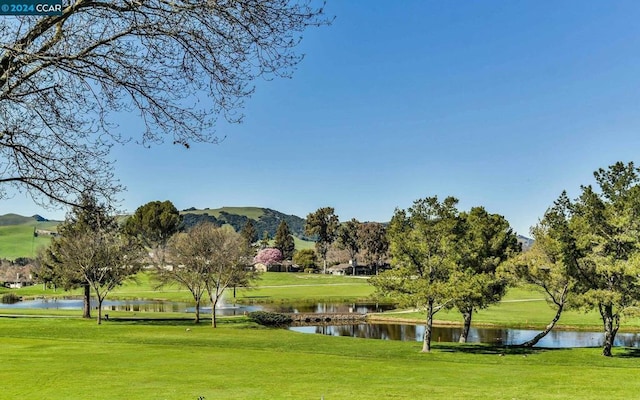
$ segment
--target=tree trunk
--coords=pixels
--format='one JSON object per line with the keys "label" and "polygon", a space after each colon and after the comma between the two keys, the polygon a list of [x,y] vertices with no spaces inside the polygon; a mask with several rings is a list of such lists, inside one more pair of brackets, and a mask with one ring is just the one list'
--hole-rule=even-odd
{"label": "tree trunk", "polygon": [[97,324],[100,325],[101,325],[102,317],[102,305],[104,298],[101,299],[98,295],[98,309]]}
{"label": "tree trunk", "polygon": [[84,291],[83,298],[83,318],[91,319],[91,307],[90,303],[91,289],[89,285],[84,283],[83,287]]}
{"label": "tree trunk", "polygon": [[427,319],[425,329],[422,352],[430,352],[431,348],[432,329],[433,319],[433,300],[429,300],[427,308]]}
{"label": "tree trunk", "polygon": [[557,322],[560,318],[564,307],[564,302],[558,306],[557,312],[554,317],[550,323],[546,327],[543,331],[539,333],[531,339],[524,343],[520,346],[527,347],[533,347],[544,337],[551,331]]}
{"label": "tree trunk", "polygon": [[474,307],[470,306],[465,308],[462,312],[464,322],[463,325],[463,329],[461,335],[459,339],[459,343],[465,343],[467,342],[471,324],[473,312],[473,308]]}
{"label": "tree trunk", "polygon": [[212,301],[212,309],[211,313],[212,317],[212,327],[215,328],[217,327],[216,314],[216,307],[218,299],[218,297],[216,297],[215,300],[211,299]]}
{"label": "tree trunk", "polygon": [[194,323],[198,324],[200,321],[200,299],[198,299],[196,300],[195,309],[195,319]]}
{"label": "tree trunk", "polygon": [[612,348],[614,343],[615,337],[619,328],[619,321],[618,316],[613,314],[613,306],[610,304],[604,305],[600,304],[599,307],[600,313],[602,317],[604,327],[605,335],[602,354],[603,356],[610,357],[612,356]]}

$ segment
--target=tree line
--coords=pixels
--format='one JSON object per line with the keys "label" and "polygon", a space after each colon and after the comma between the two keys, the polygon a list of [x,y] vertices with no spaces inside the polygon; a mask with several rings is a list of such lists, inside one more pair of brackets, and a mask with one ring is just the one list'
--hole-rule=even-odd
{"label": "tree line", "polygon": [[463,212],[457,209],[457,198],[447,197],[441,200],[435,196],[417,200],[408,209],[396,209],[389,225],[352,219],[341,223],[332,207],[323,207],[307,215],[304,234],[316,238],[315,250],[296,251],[292,233],[284,219],[279,224],[273,241],[268,237],[256,242],[256,229],[249,219],[238,233],[230,226],[221,227],[205,222],[181,231],[182,218],[171,202],[151,202],[141,207],[121,225],[108,208],[89,195],[84,195],[59,228],[59,234],[40,257],[41,265],[40,278],[66,288],[85,287],[85,316],[89,316],[88,299],[92,290],[100,305],[108,293],[146,265],[152,265],[159,285],[180,284],[191,292],[198,309],[204,296],[215,306],[225,289],[248,285],[255,276],[250,265],[256,262],[268,264],[290,259],[310,270],[321,260],[323,273],[327,272],[327,256],[331,248],[343,249],[350,259],[354,272],[359,260],[374,267],[390,260],[390,267],[370,279],[379,295],[387,296],[400,305],[425,310],[426,328],[422,351],[430,351],[433,317],[442,309],[457,309],[461,315],[464,327],[459,341],[466,342],[474,312],[501,300],[509,286],[525,283],[538,286],[556,312],[546,329],[522,345],[533,346],[552,329],[566,309],[597,310],[602,318],[604,334],[603,355],[609,356],[623,317],[637,307],[640,299],[640,170],[631,163],[620,163],[594,171],[595,185],[581,186],[579,196],[573,200],[564,191],[531,230],[535,240],[531,250],[523,252],[515,234],[503,216],[490,213],[479,205]]}
{"label": "tree line", "polygon": [[623,317],[634,313],[640,301],[640,170],[631,163],[619,163],[594,171],[595,185],[580,186],[580,196],[572,200],[565,190],[531,230],[535,240],[530,251],[521,252],[511,228],[502,216],[488,213],[481,207],[474,207],[468,213],[457,210],[457,199],[448,197],[441,201],[436,196],[418,200],[407,210],[396,210],[388,229],[392,268],[371,279],[379,294],[390,296],[401,304],[426,310],[426,331],[423,342],[423,351],[430,351],[431,331],[434,315],[442,309],[455,308],[463,315],[464,327],[460,340],[465,342],[473,311],[499,301],[508,286],[524,283],[535,285],[545,293],[547,300],[557,312],[544,330],[522,345],[533,346],[553,328],[565,309],[597,310],[601,316],[604,332],[603,355],[609,357]]}

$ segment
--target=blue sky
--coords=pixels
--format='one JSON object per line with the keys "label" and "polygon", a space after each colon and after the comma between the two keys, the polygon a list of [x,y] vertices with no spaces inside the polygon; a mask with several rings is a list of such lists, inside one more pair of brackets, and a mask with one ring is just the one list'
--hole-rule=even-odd
{"label": "blue sky", "polygon": [[[325,11],[337,17],[331,26],[307,30],[299,50],[307,55],[291,79],[256,82],[256,92],[246,103],[244,123],[237,125],[220,123],[216,133],[227,138],[219,145],[194,145],[190,150],[168,144],[148,149],[134,145],[115,147],[116,174],[127,188],[120,208],[131,212],[148,201],[169,199],[180,209],[191,207],[252,206],[268,207],[303,217],[319,207],[333,206],[341,219],[388,221],[396,208],[408,208],[415,199],[434,195],[459,197],[461,210],[480,205],[507,218],[517,232],[528,236],[529,229],[564,188],[575,198],[581,184],[592,184],[592,171],[619,161],[637,161],[640,146],[640,3],[636,1],[396,1],[329,0]],[[43,210],[19,194],[1,203],[3,211],[63,219],[64,210]],[[135,116],[124,116],[119,125],[124,132],[135,132]]]}

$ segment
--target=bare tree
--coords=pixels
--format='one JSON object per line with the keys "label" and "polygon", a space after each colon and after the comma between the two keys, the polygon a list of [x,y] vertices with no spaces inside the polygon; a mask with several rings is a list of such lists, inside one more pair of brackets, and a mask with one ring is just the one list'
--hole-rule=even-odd
{"label": "bare tree", "polygon": [[50,245],[42,255],[40,260],[52,280],[66,288],[83,286],[85,290],[83,316],[90,317],[90,289],[93,289],[98,302],[98,312],[97,321],[99,325],[102,319],[101,306],[109,292],[139,271],[140,265],[138,261],[142,255],[142,246],[133,238],[122,233],[115,218],[106,206],[98,203],[95,197],[85,193],[78,201],[82,206],[74,207],[63,224],[59,228],[60,235],[52,239]]}
{"label": "bare tree", "polygon": [[134,243],[129,241],[116,231],[101,229],[96,231],[75,232],[72,236],[62,238],[58,249],[60,257],[67,266],[76,270],[93,290],[97,300],[97,323],[101,325],[102,317],[102,304],[108,293],[138,272],[140,267],[138,260],[141,255],[141,247]]}
{"label": "bare tree", "polygon": [[250,250],[243,237],[228,227],[218,227],[210,223],[202,223],[192,228],[189,232],[176,235],[169,241],[169,255],[173,264],[173,268],[158,268],[158,276],[163,283],[169,283],[174,282],[186,287],[192,294],[196,303],[196,322],[199,322],[199,311],[202,298],[206,290],[210,301],[212,309],[212,326],[216,328],[216,307],[224,292],[227,288],[240,281],[248,281],[253,274],[245,268]]}
{"label": "bare tree", "polygon": [[[312,6],[311,1],[265,0],[205,1],[188,0],[106,1],[74,0],[64,8],[61,15],[41,17],[33,16],[5,17],[0,22],[0,185],[0,199],[10,188],[27,191],[39,204],[57,203],[72,204],[86,190],[109,200],[120,188],[113,174],[108,154],[113,143],[125,143],[135,137],[137,142],[147,145],[163,142],[167,137],[174,143],[187,147],[194,142],[218,142],[213,127],[218,115],[233,123],[241,120],[244,100],[254,92],[253,80],[258,77],[289,77],[303,57],[294,51],[306,27],[327,24],[322,7]],[[122,136],[117,133],[117,114],[122,112],[138,114],[143,127],[141,134]]]}

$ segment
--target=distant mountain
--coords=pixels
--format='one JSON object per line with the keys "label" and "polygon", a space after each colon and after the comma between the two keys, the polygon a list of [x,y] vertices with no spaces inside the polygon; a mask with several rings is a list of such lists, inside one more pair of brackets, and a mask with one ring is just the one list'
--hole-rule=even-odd
{"label": "distant mountain", "polygon": [[22,216],[17,214],[9,213],[10,214],[0,215],[0,226],[22,225],[25,224],[32,224],[36,222],[44,222],[49,221],[37,214],[30,217]]}
{"label": "distant mountain", "polygon": [[246,224],[248,220],[252,220],[257,234],[261,237],[264,231],[268,232],[271,238],[275,236],[279,223],[284,220],[287,224],[293,236],[306,240],[307,238],[304,234],[305,219],[293,215],[289,215],[269,208],[249,207],[224,207],[215,209],[201,209],[191,208],[181,211],[183,218],[183,227],[188,228],[206,220],[219,226],[226,224],[231,225],[236,231],[240,231]]}

